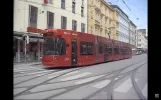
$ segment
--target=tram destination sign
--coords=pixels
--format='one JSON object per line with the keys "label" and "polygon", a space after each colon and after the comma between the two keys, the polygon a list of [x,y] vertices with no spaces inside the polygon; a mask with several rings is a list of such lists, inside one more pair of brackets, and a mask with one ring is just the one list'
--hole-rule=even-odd
{"label": "tram destination sign", "polygon": [[45,33],[43,34],[44,38],[46,36],[53,36],[53,32],[47,32],[49,33]]}

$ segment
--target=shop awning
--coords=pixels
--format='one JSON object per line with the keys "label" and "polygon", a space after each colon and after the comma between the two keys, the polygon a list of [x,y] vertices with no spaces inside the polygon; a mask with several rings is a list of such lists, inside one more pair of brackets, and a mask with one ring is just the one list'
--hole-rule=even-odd
{"label": "shop awning", "polygon": [[29,41],[32,42],[38,42],[39,39],[39,42],[43,42],[44,40],[43,39],[33,38],[29,38]]}
{"label": "shop awning", "polygon": [[22,40],[22,37],[14,36],[14,39]]}

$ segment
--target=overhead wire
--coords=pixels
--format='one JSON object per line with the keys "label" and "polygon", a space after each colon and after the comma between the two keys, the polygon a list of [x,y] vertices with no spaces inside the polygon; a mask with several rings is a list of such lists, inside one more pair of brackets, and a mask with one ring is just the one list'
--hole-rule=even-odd
{"label": "overhead wire", "polygon": [[130,11],[132,15],[133,14],[136,18],[134,19],[138,20],[139,18],[133,13],[124,0],[122,0],[122,1]]}
{"label": "overhead wire", "polygon": [[[138,8],[136,10],[140,12],[140,14],[144,17],[148,17],[146,16],[145,14],[144,16],[145,12],[141,10],[141,9],[137,7],[128,0],[127,0],[133,7]],[[144,14],[143,15],[143,13],[144,13]]]}
{"label": "overhead wire", "polygon": [[[137,8],[139,11],[142,11],[143,9],[141,9],[135,5],[130,0],[127,0],[129,3],[131,3],[131,5],[132,5]],[[144,14],[145,12],[143,12]],[[144,9],[144,10],[146,10]],[[146,13],[147,13],[147,12]]]}

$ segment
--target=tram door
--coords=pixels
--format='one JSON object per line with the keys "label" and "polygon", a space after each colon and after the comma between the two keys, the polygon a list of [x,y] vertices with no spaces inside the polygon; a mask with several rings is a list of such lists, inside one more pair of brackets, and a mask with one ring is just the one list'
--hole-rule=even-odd
{"label": "tram door", "polygon": [[77,40],[72,40],[72,51],[71,56],[72,66],[78,65],[77,64]]}

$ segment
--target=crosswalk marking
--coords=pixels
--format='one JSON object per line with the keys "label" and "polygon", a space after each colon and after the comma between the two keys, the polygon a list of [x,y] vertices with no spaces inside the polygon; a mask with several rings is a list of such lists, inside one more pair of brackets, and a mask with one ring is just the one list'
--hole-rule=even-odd
{"label": "crosswalk marking", "polygon": [[73,71],[75,72],[71,72],[63,76],[66,76],[78,73],[80,71]]}
{"label": "crosswalk marking", "polygon": [[111,80],[107,80],[109,79],[105,80],[91,87],[99,88],[99,89],[104,87],[109,84]]}
{"label": "crosswalk marking", "polygon": [[147,96],[147,83],[144,87],[143,91],[142,89],[142,93],[146,98]]}
{"label": "crosswalk marking", "polygon": [[69,77],[62,79],[61,80],[61,81],[65,81],[75,79],[86,76],[91,74],[93,73],[88,72],[84,72],[86,73],[83,73]]}
{"label": "crosswalk marking", "polygon": [[102,77],[106,75],[99,75],[101,76],[97,76],[88,78],[75,82],[75,84],[82,84],[96,79]]}
{"label": "crosswalk marking", "polygon": [[[128,78],[128,79],[118,86],[114,91],[126,93],[132,86],[131,78]],[[135,79],[135,81],[138,81],[138,79]]]}

